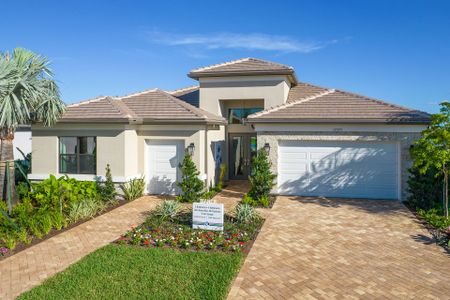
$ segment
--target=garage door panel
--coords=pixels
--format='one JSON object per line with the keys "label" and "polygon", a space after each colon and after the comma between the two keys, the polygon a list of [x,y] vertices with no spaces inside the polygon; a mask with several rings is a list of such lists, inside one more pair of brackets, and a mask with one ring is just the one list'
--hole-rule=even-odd
{"label": "garage door panel", "polygon": [[[398,199],[398,152],[396,143],[364,142],[343,142],[293,141],[285,142],[281,141],[279,146],[278,179],[278,192],[282,194],[314,196],[366,198],[393,199]],[[301,153],[302,159],[294,158],[297,153]]]}

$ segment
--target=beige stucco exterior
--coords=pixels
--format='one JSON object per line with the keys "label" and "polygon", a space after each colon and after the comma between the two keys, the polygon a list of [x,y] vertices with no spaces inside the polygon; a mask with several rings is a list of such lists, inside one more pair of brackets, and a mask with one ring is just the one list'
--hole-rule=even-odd
{"label": "beige stucco exterior", "polygon": [[88,180],[93,180],[95,176],[104,176],[106,165],[110,165],[113,178],[116,182],[122,182],[128,179],[146,174],[145,145],[146,140],[180,140],[186,146],[193,142],[196,146],[193,158],[204,178],[205,170],[204,161],[200,158],[204,157],[205,145],[204,138],[205,127],[198,125],[193,126],[189,125],[182,126],[178,125],[111,125],[85,124],[83,125],[56,125],[51,128],[46,128],[39,126],[33,126],[33,154],[31,179],[39,180],[47,178],[51,174],[59,176],[58,155],[58,139],[62,136],[95,136],[97,140],[97,174],[91,175],[68,174],[76,178]]}
{"label": "beige stucco exterior", "polygon": [[247,77],[205,78],[199,78],[200,88],[200,92],[199,107],[218,115],[223,116],[221,106],[221,101],[232,100],[263,100],[265,109],[285,103],[289,94],[290,83],[287,76],[245,76]]}

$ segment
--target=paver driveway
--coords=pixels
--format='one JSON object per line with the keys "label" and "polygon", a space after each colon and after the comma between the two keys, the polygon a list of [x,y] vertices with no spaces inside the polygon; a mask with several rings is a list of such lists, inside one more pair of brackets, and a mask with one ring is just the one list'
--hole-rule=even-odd
{"label": "paver driveway", "polygon": [[295,298],[299,299],[386,298],[396,299],[407,298],[427,298],[450,299],[450,256],[441,248],[430,242],[428,232],[419,225],[413,215],[400,202],[357,200],[328,200],[324,199],[287,197],[279,197],[230,291],[229,299],[270,298],[283,299]]}

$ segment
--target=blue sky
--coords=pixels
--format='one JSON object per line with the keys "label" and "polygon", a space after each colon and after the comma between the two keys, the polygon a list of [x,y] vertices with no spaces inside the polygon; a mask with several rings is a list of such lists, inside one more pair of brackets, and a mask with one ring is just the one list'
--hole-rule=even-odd
{"label": "blue sky", "polygon": [[190,69],[244,57],[255,57],[292,65],[296,70],[299,80],[327,87],[343,89],[429,112],[437,112],[439,102],[450,99],[450,1],[212,1],[58,1],[16,1],[2,0],[2,7],[8,7],[11,13],[2,14],[0,21],[0,50],[5,51],[21,46],[49,57],[65,101],[70,103],[102,95],[121,95],[150,88],[174,89],[195,84],[186,74]]}

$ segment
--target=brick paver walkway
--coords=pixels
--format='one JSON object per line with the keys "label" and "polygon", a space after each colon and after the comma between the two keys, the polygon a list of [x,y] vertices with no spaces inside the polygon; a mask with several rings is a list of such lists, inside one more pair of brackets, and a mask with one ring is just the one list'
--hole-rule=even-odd
{"label": "brick paver walkway", "polygon": [[443,299],[450,299],[450,256],[440,247],[433,243],[428,232],[420,226],[412,215],[402,204],[397,202],[359,200],[322,200],[311,198],[279,197],[271,211],[229,294],[229,299],[356,299],[360,298],[369,299],[422,299],[426,298]]}
{"label": "brick paver walkway", "polygon": [[24,292],[39,284],[47,278],[63,270],[86,255],[116,239],[134,224],[138,224],[143,221],[150,210],[160,201],[157,197],[146,196],[124,205],[105,214],[71,229],[18,253],[0,262],[0,299],[13,299]]}
{"label": "brick paver walkway", "polygon": [[212,199],[218,203],[223,203],[225,211],[229,211],[233,209],[236,205],[242,198],[244,194],[248,192],[250,188],[248,181],[244,180],[230,180],[225,188]]}

